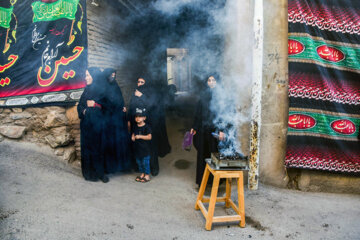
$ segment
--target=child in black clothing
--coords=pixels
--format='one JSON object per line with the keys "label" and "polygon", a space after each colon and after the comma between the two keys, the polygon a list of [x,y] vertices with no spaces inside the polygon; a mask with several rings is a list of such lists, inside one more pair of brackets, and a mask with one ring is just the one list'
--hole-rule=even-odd
{"label": "child in black clothing", "polygon": [[151,128],[145,122],[146,118],[145,109],[140,109],[136,108],[135,119],[136,124],[134,127],[132,135],[132,141],[136,143],[134,143],[134,152],[135,156],[141,175],[136,177],[135,181],[145,183],[150,181],[150,146],[150,140],[152,139]]}

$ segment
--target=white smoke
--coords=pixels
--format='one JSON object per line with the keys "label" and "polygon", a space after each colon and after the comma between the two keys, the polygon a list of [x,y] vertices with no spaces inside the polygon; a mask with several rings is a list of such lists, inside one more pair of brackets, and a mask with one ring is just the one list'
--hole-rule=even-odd
{"label": "white smoke", "polygon": [[[221,151],[225,154],[231,154],[235,152],[242,152],[241,137],[239,126],[249,122],[250,114],[252,45],[253,41],[252,26],[252,0],[156,0],[137,7],[142,10],[140,14],[130,14],[124,18],[114,17],[117,21],[113,23],[115,29],[126,36],[126,29],[140,23],[141,27],[137,28],[133,38],[126,43],[121,42],[117,47],[121,56],[125,59],[131,59],[135,62],[142,62],[151,69],[157,69],[159,59],[154,56],[160,55],[168,48],[185,48],[189,49],[193,74],[193,82],[198,81],[204,83],[210,74],[216,72],[220,77],[220,82],[216,88],[215,96],[210,104],[212,109],[216,114],[215,124],[225,132],[227,140],[222,143]],[[147,59],[133,53],[140,49],[147,54]],[[144,21],[150,21],[148,27],[144,27]],[[194,89],[194,93],[198,93],[198,89]],[[163,70],[166,76],[166,66]]]}
{"label": "white smoke", "polygon": [[158,11],[169,15],[175,15],[179,13],[183,7],[191,5],[193,6],[199,4],[197,3],[203,2],[200,0],[159,0],[153,3],[153,8]]}
{"label": "white smoke", "polygon": [[214,122],[218,128],[224,131],[226,137],[225,141],[220,143],[220,152],[225,155],[232,155],[235,153],[243,153],[240,139],[244,133],[240,131],[239,127],[250,121],[250,96],[251,98],[252,48],[253,38],[252,31],[252,14],[250,14],[252,6],[250,1],[244,1],[240,4],[238,0],[228,0],[225,6],[223,13],[220,17],[216,18],[217,28],[224,29],[224,33],[226,37],[226,48],[224,54],[224,63],[221,74],[221,86],[216,87],[214,97],[211,102],[212,110],[217,113]]}

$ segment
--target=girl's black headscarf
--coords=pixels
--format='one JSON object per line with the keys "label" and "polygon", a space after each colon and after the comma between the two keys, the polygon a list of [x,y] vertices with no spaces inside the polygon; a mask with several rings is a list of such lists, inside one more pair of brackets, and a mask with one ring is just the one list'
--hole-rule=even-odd
{"label": "girl's black headscarf", "polygon": [[212,73],[208,75],[205,81],[207,87],[207,82],[210,77],[214,77],[218,85],[220,83],[220,79],[219,74],[215,73]]}
{"label": "girl's black headscarf", "polygon": [[216,82],[216,84],[215,89],[219,83],[219,79],[218,74],[214,73],[209,75],[208,75],[205,81],[206,86],[205,88],[200,96],[200,101],[203,107],[202,110],[202,115],[203,125],[213,128],[213,118],[214,120],[216,114],[213,112],[211,107],[210,106],[212,103],[213,98],[216,93],[213,88],[210,88],[207,83],[208,80],[211,76],[215,78]]}
{"label": "girl's black headscarf", "polygon": [[[116,70],[112,68],[107,68],[103,71],[103,75],[105,79],[106,91],[106,96],[109,104],[108,107],[112,109],[114,111],[121,111],[124,106],[124,101],[121,90],[116,81]],[[115,73],[115,77],[110,76],[114,73]]]}
{"label": "girl's black headscarf", "polygon": [[220,80],[219,74],[215,72],[211,73],[210,76],[209,74],[207,79],[212,76],[216,79],[217,82],[221,81]]}
{"label": "girl's black headscarf", "polygon": [[[115,80],[116,76],[116,70],[112,68],[106,68],[103,72],[103,74],[107,81],[111,84],[117,83],[116,82]],[[115,77],[113,78],[111,77],[112,73],[115,73]]]}
{"label": "girl's black headscarf", "polygon": [[[202,96],[203,94],[202,98],[204,99],[204,102],[210,102],[212,97],[212,95],[214,91],[209,87],[207,82],[210,77],[214,77],[216,81],[216,85],[220,84],[219,83],[219,78],[218,74],[214,73],[213,73],[209,75],[208,75],[204,83],[205,85],[205,91],[204,89]],[[215,87],[216,89],[216,86]]]}
{"label": "girl's black headscarf", "polygon": [[139,78],[138,76],[137,81],[140,79],[144,79],[145,80],[145,84],[141,85],[142,86],[137,86],[136,89],[137,90],[143,94],[148,95],[150,90],[150,84],[148,82],[148,78],[140,77]]}

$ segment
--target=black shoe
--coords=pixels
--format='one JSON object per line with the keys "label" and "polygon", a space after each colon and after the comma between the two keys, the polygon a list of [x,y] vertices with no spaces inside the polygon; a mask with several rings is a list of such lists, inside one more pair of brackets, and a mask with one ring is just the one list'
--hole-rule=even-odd
{"label": "black shoe", "polygon": [[153,177],[154,176],[156,176],[160,173],[157,171],[155,171],[151,173]]}
{"label": "black shoe", "polygon": [[98,180],[99,179],[93,178],[85,178],[86,181],[97,182]]}
{"label": "black shoe", "polygon": [[105,175],[99,179],[104,183],[105,183],[109,182],[109,178]]}

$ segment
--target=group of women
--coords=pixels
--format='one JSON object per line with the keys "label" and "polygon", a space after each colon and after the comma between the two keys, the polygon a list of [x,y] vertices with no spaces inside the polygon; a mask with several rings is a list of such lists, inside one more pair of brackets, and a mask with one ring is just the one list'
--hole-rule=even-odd
{"label": "group of women", "polygon": [[[136,108],[147,108],[147,122],[153,130],[151,144],[152,149],[150,163],[150,169],[153,177],[159,173],[158,157],[164,157],[171,149],[166,131],[164,107],[161,105],[163,96],[154,88],[149,87],[144,78],[137,78],[137,87],[131,98],[128,111],[125,106],[123,97],[120,89],[115,81],[116,73],[114,69],[105,69],[102,73],[99,68],[91,67],[86,72],[86,86],[78,104],[78,113],[81,120],[80,124],[81,130],[81,154],[82,174],[86,180],[107,182],[110,180],[105,174],[136,169],[136,164],[132,156],[131,149],[130,133],[135,125],[135,118]],[[225,136],[222,130],[217,129],[214,123],[215,114],[210,108],[216,85],[216,78],[212,75],[206,80],[206,90],[201,93],[196,108],[194,122],[190,131],[194,136],[194,145],[197,150],[197,160],[196,183],[200,185],[205,167],[205,159],[210,157],[211,152],[218,152],[219,141],[224,140]],[[216,138],[212,135],[216,132]]]}
{"label": "group of women", "polygon": [[162,157],[169,153],[171,149],[166,132],[165,119],[165,115],[159,105],[158,93],[146,85],[145,78],[138,78],[137,87],[131,99],[128,112],[125,106],[121,90],[115,81],[116,77],[116,70],[108,68],[103,71],[96,67],[91,67],[86,72],[85,80],[87,84],[81,97],[77,107],[80,120],[81,138],[81,164],[83,177],[89,181],[96,181],[100,180],[106,183],[109,181],[107,174],[123,171],[129,171],[136,168],[136,163],[132,156],[132,151],[130,137],[130,132],[134,122],[135,108],[146,108],[148,113],[148,122],[156,131],[153,132],[152,149],[150,165],[152,175],[156,176],[159,172],[158,156]]}

